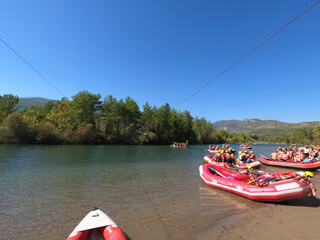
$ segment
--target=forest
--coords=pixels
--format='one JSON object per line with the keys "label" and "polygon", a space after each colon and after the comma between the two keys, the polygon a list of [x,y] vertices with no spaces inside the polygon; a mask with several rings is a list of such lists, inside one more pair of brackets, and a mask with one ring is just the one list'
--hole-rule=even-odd
{"label": "forest", "polygon": [[100,94],[93,94],[87,91],[80,91],[69,100],[65,98],[58,100],[50,100],[46,104],[33,106],[24,110],[23,112],[17,112],[19,105],[19,97],[11,94],[6,94],[0,97],[0,143],[39,144],[171,144],[174,142],[185,142],[187,141],[191,144],[215,144],[228,142],[233,143],[251,142],[252,140],[248,135],[241,133],[230,133],[221,129],[215,130],[212,123],[204,118],[192,117],[189,111],[178,111],[172,107],[167,103],[159,107],[151,106],[146,102],[141,111],[138,105],[133,99],[129,97],[119,100],[111,95],[108,95],[102,99]]}

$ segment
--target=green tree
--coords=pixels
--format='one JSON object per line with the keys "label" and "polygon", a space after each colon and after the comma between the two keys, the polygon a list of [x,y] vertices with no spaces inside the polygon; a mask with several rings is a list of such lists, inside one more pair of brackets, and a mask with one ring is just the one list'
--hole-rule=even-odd
{"label": "green tree", "polygon": [[57,106],[52,108],[50,112],[46,117],[47,121],[55,127],[62,131],[68,128],[73,130],[76,126],[76,118],[72,108],[71,102],[68,100],[62,100]]}
{"label": "green tree", "polygon": [[30,133],[29,129],[26,123],[24,122],[22,114],[21,114],[17,112],[13,112],[15,113],[10,113],[4,121],[5,125],[7,126],[9,130],[12,134],[14,139],[12,140],[18,143],[27,143],[31,141],[32,137]]}
{"label": "green tree", "polygon": [[119,143],[120,141],[120,127],[123,116],[122,111],[123,113],[123,101],[121,100],[119,101],[111,95],[108,95],[104,100],[103,102],[99,120],[100,122],[99,124],[106,137],[107,142],[114,143]]}
{"label": "green tree", "polygon": [[312,132],[312,134],[315,144],[320,144],[320,125],[316,125],[318,126],[313,127]]}
{"label": "green tree", "polygon": [[40,122],[29,126],[30,131],[34,137],[36,143],[39,144],[58,144],[62,142],[59,135],[58,129],[57,129],[49,123],[47,122]]}
{"label": "green tree", "polygon": [[309,140],[305,131],[303,129],[299,128],[300,129],[295,129],[293,133],[290,136],[290,141],[291,143],[300,144],[309,144],[310,142],[310,138]]}
{"label": "green tree", "polygon": [[153,110],[147,101],[145,105],[143,105],[143,111],[141,115],[141,120],[142,126],[144,131],[151,131],[153,129],[154,113],[155,115],[154,106]]}
{"label": "green tree", "polygon": [[19,101],[19,97],[11,94],[5,94],[2,96],[0,96],[0,119],[1,121],[5,118],[11,113],[15,112],[17,110]]}
{"label": "green tree", "polygon": [[169,126],[170,111],[171,109],[169,104],[167,102],[166,104],[161,106],[160,108],[155,111],[154,126],[155,133],[157,136],[159,140],[159,143],[164,144],[172,143],[170,142],[172,141],[170,138],[170,124]]}
{"label": "green tree", "polygon": [[214,143],[214,139],[213,138],[214,136],[213,131],[214,133],[214,128],[212,123],[207,121],[205,118],[200,118],[200,120],[197,116],[194,120],[193,125],[193,130],[195,134],[197,141],[197,143],[203,144],[210,143]]}
{"label": "green tree", "polygon": [[73,101],[72,102],[72,107],[74,112],[74,116],[78,126],[81,123],[90,123],[94,125],[95,125],[95,113],[99,110],[101,109],[101,95],[99,94],[93,94],[87,91],[82,91],[77,94],[73,96],[72,97]]}
{"label": "green tree", "polygon": [[129,97],[128,96],[125,100],[122,113],[123,115],[121,122],[122,132],[123,130],[123,138],[125,143],[138,143],[139,139],[139,136],[141,132],[141,124],[140,126],[141,118],[141,113],[138,105],[134,100]]}
{"label": "green tree", "polygon": [[222,129],[218,129],[217,131],[217,135],[219,143],[223,143],[227,142],[227,140],[229,136],[228,132],[226,130]]}

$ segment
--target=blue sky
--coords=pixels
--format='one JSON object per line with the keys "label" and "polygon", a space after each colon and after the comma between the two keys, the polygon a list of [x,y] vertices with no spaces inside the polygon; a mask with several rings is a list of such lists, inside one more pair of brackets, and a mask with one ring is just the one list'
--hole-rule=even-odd
{"label": "blue sky", "polygon": [[[273,119],[292,123],[306,121],[320,121],[319,101],[320,75],[320,49],[319,45],[320,33],[320,4],[317,5],[233,68],[184,103],[179,105],[184,100],[220,73],[315,2],[315,0],[191,0],[112,0],[71,0],[67,1],[53,0],[34,0],[22,1],[2,0],[0,4],[0,37],[13,48],[43,75],[69,99],[80,91],[87,90],[92,93],[100,93],[103,98],[110,94],[118,99],[123,99],[130,95],[141,107],[147,102],[158,107],[166,103],[180,111],[189,110],[193,116],[203,117],[212,122],[220,120],[255,118],[266,120]],[[22,97],[42,97],[60,100],[63,96],[0,42],[0,95],[13,94]]]}

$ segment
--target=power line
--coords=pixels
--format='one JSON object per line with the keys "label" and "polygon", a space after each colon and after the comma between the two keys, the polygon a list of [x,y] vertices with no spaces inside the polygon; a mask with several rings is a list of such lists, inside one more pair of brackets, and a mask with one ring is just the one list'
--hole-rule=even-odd
{"label": "power line", "polygon": [[313,7],[320,2],[320,0],[319,0],[313,4],[297,16],[289,22],[282,27],[277,31],[267,38],[246,54],[240,58],[232,64],[222,72],[215,77],[211,80],[201,87],[191,95],[185,99],[177,105],[174,107],[176,108],[178,107],[190,99],[206,87],[210,84],[216,80],[222,75],[229,70],[239,63],[253,52],[271,39],[279,33],[285,28],[300,17],[305,13],[311,9]]}
{"label": "power line", "polygon": [[[224,104],[223,107],[227,109],[229,107],[238,105],[242,105],[246,103],[249,103],[254,101],[258,101],[262,99],[269,98],[273,96],[280,95],[280,94],[283,95],[286,93],[293,92],[306,88],[309,88],[311,83],[308,83],[304,85],[299,85],[299,87],[294,88],[286,90],[287,91],[279,91],[273,92],[269,94],[261,96],[258,96],[254,98],[251,98],[246,100],[240,101],[235,102],[237,103]],[[221,107],[216,107],[218,108],[210,108],[211,111],[221,109]]]}
{"label": "power line", "polygon": [[48,83],[55,89],[64,97],[66,97],[56,86],[45,77],[34,67],[26,60],[19,54],[8,44],[1,38],[0,39],[1,43],[2,42],[14,53],[24,62],[33,70],[43,79]]}

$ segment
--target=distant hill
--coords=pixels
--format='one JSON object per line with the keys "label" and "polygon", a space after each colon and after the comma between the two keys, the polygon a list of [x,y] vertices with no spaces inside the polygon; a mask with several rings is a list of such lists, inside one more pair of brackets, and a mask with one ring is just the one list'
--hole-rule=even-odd
{"label": "distant hill", "polygon": [[226,120],[218,121],[213,123],[215,129],[224,129],[229,132],[255,133],[256,134],[260,132],[265,132],[267,128],[269,132],[276,132],[278,128],[284,131],[290,132],[291,131],[287,129],[303,128],[308,127],[312,127],[320,124],[320,122],[311,122],[291,123],[287,123],[274,120],[247,119],[243,119],[245,120]]}
{"label": "distant hill", "polygon": [[19,103],[19,107],[18,111],[21,112],[27,108],[30,108],[32,106],[39,105],[43,105],[47,103],[50,99],[43,98],[39,97],[29,97],[27,98],[20,98]]}

